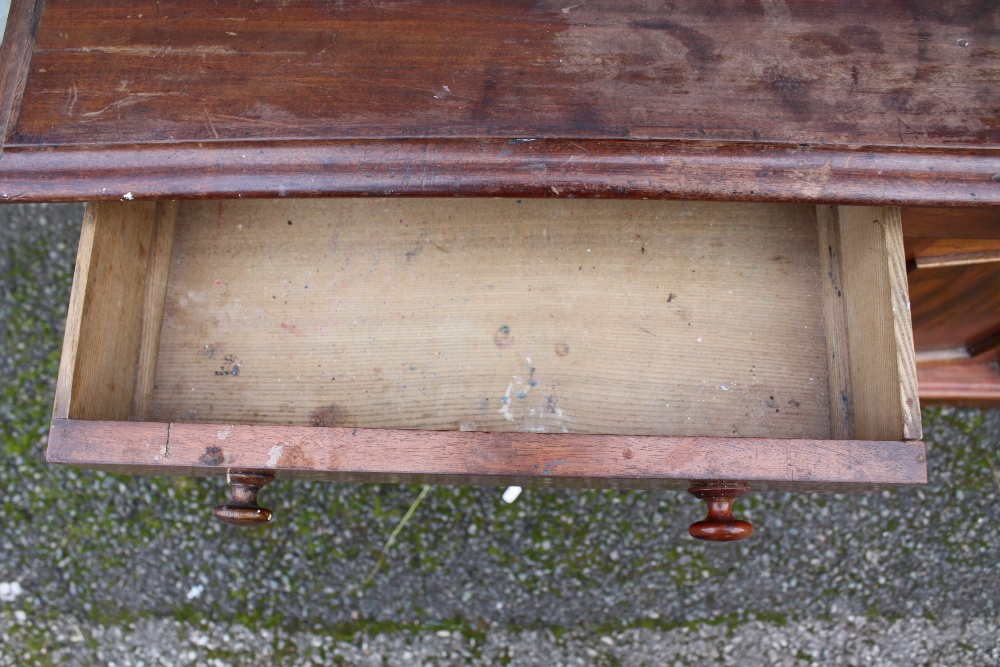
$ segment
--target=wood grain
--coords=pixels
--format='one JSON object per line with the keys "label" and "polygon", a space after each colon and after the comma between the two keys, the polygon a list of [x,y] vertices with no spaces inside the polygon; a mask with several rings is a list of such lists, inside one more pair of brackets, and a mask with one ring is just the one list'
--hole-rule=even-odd
{"label": "wood grain", "polygon": [[67,414],[73,419],[109,419],[128,420],[130,413],[136,376],[145,279],[157,205],[138,201],[91,205],[85,218],[64,342],[64,357],[61,361],[55,411],[57,415]]}
{"label": "wood grain", "polygon": [[136,474],[224,476],[230,469],[273,471],[276,477],[371,482],[645,488],[687,488],[692,481],[740,481],[761,489],[846,491],[926,482],[926,455],[922,442],[880,442],[807,440],[726,439],[519,433],[475,433],[329,428],[54,420],[46,458],[51,462]]}
{"label": "wood grain", "polygon": [[997,5],[990,0],[958,0],[944,8],[911,2],[831,5],[810,0],[708,6],[694,0],[660,6],[633,0],[568,5],[550,0],[512,3],[501,0],[392,0],[375,5],[305,0],[274,9],[246,0],[211,3],[135,1],[49,0],[45,5],[22,108],[0,161],[0,199],[37,200],[114,198],[125,192],[149,198],[368,194],[649,197],[978,206],[1000,205],[1000,146],[995,61],[1000,42]]}
{"label": "wood grain", "polygon": [[914,252],[913,265],[918,269],[935,268],[1000,262],[1000,239],[952,239],[933,239],[930,243],[924,244]]}
{"label": "wood grain", "polygon": [[43,4],[41,0],[13,0],[10,4],[5,26],[0,31],[0,92],[0,159],[8,139],[14,131],[21,107],[21,103],[29,73],[35,39],[41,17]]}
{"label": "wood grain", "polygon": [[870,439],[921,438],[919,406],[909,309],[901,223],[898,209],[891,207],[838,207],[837,211],[850,359],[852,396],[854,403],[855,437]]}
{"label": "wood grain", "polygon": [[992,0],[956,0],[943,10],[913,3],[830,6],[810,0],[708,7],[695,0],[683,0],[666,7],[635,0],[608,0],[571,7],[553,0],[513,3],[502,0],[387,0],[376,5],[308,0],[275,8],[246,0],[194,3],[183,0],[47,0],[23,107],[12,145],[127,144],[167,141],[465,137],[618,138],[943,148],[1000,146],[994,51],[1000,47],[1000,11]]}
{"label": "wood grain", "polygon": [[922,402],[926,405],[940,405],[965,406],[987,408],[1000,408],[1000,363],[958,363],[930,364],[917,366]]}
{"label": "wood grain", "polygon": [[917,440],[923,438],[916,367],[907,273],[900,209],[896,207],[885,207],[882,218],[885,249],[885,259],[887,263],[890,301],[891,305],[895,350],[897,365],[898,399],[902,414],[902,439],[907,440]]}
{"label": "wood grain", "polygon": [[819,252],[818,256],[822,280],[822,298],[827,352],[830,407],[831,437],[838,439],[852,439],[855,433],[854,396],[851,378],[852,368],[850,355],[851,341],[847,321],[840,228],[837,207],[827,205],[816,207]]}
{"label": "wood grain", "polygon": [[966,266],[951,266],[918,270],[909,273],[909,289],[912,303],[911,310],[916,351],[924,352],[969,346],[1000,329],[1000,264],[991,263]]}
{"label": "wood grain", "polygon": [[904,237],[908,242],[917,239],[1000,239],[1000,208],[957,208],[913,207],[901,209]]}
{"label": "wood grain", "polygon": [[1000,156],[994,151],[879,152],[760,144],[699,144],[695,142],[488,139],[424,140],[373,139],[348,141],[173,143],[132,146],[44,148],[8,148],[0,163],[0,201],[117,200],[130,191],[136,199],[359,196],[492,196],[708,199],[734,201],[832,202],[860,204],[903,203],[944,206],[1000,206],[1000,189],[992,177],[1000,171]]}
{"label": "wood grain", "polygon": [[164,201],[156,203],[156,208],[144,284],[136,368],[136,377],[130,413],[131,420],[148,421],[158,352],[165,300],[178,206],[178,202]]}
{"label": "wood grain", "polygon": [[352,200],[183,203],[180,208],[150,418],[155,420],[470,430],[517,430],[750,437],[830,437],[829,410],[815,225],[811,208],[793,206],[549,200]]}

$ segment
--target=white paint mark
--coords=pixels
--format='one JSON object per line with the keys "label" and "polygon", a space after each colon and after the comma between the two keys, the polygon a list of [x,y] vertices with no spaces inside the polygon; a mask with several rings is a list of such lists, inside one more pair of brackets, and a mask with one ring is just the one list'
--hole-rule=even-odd
{"label": "white paint mark", "polygon": [[502,498],[506,503],[511,504],[516,501],[516,500],[522,492],[522,488],[518,486],[511,486],[506,489],[503,494]]}
{"label": "white paint mark", "polygon": [[226,440],[234,428],[230,425],[227,425],[220,429],[219,429],[217,433],[220,440]]}
{"label": "white paint mark", "polygon": [[511,412],[510,407],[511,394],[513,387],[513,382],[508,385],[505,395],[502,400],[502,406],[499,411],[509,422],[515,420]]}
{"label": "white paint mark", "polygon": [[123,195],[123,199],[126,200],[130,201],[134,199],[132,192],[128,192]]}
{"label": "white paint mark", "polygon": [[283,445],[274,445],[270,450],[269,454],[269,458],[265,466],[265,467],[269,468],[273,468],[277,466],[278,461],[282,455],[283,449]]}
{"label": "white paint mark", "polygon": [[572,10],[581,6],[580,4],[576,4],[578,5],[573,5],[568,7],[562,8],[561,11],[562,13],[567,14]]}
{"label": "white paint mark", "polygon": [[729,391],[729,386],[725,384],[720,384],[720,389],[722,389],[724,391]]}
{"label": "white paint mark", "polygon": [[698,337],[697,340],[698,343],[701,343],[702,342],[702,338],[700,337]]}

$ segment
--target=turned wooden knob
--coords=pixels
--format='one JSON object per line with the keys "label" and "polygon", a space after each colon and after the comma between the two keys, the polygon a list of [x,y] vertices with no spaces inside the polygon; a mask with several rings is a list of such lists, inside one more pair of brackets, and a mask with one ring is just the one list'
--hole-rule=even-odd
{"label": "turned wooden knob", "polygon": [[237,526],[250,526],[259,525],[269,522],[273,516],[271,510],[260,506],[257,501],[258,491],[274,479],[273,474],[262,472],[232,471],[227,474],[227,481],[231,488],[231,498],[228,503],[216,506],[213,510],[215,518],[224,523]]}
{"label": "turned wooden knob", "polygon": [[689,487],[688,492],[698,498],[705,501],[708,507],[708,515],[705,519],[691,524],[688,531],[694,538],[712,541],[733,541],[747,538],[753,533],[753,527],[750,522],[734,518],[732,510],[734,500],[749,491],[749,487],[744,485],[707,484]]}

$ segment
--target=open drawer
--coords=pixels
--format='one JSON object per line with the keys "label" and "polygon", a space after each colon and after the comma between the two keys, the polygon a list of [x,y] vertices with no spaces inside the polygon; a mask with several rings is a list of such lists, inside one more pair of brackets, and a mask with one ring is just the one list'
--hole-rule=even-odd
{"label": "open drawer", "polygon": [[693,488],[728,529],[698,536],[733,538],[750,533],[729,515],[729,501],[747,489],[846,490],[926,482],[899,210],[884,208],[657,201],[360,198],[344,199],[99,203],[88,207],[79,251],[48,451],[51,462],[136,474],[229,475],[237,497],[217,514],[247,524],[270,517],[255,504],[256,489],[274,476],[332,480],[493,484]]}

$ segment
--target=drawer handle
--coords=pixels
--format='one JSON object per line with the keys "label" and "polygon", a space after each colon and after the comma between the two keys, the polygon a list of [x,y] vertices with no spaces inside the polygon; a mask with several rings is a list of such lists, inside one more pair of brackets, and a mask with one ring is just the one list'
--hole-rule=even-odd
{"label": "drawer handle", "polygon": [[735,499],[750,491],[748,486],[732,484],[706,484],[689,487],[688,492],[697,498],[704,500],[708,507],[708,516],[703,520],[693,523],[689,528],[690,535],[698,539],[713,541],[734,541],[747,538],[753,533],[753,527],[750,522],[734,518],[732,511]]}
{"label": "drawer handle", "polygon": [[272,513],[270,509],[260,506],[257,501],[258,491],[274,479],[273,474],[262,472],[238,471],[232,471],[227,474],[227,481],[231,488],[231,498],[228,503],[216,506],[213,510],[213,514],[220,522],[236,526],[252,526],[264,524],[270,521],[272,517]]}

